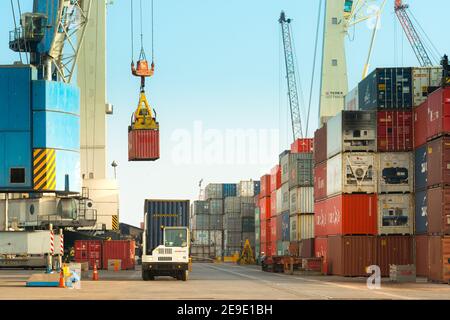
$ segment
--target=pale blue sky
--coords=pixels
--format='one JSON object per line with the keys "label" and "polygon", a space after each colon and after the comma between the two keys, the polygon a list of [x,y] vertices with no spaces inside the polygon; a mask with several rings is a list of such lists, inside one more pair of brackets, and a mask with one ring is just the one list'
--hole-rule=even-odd
{"label": "pale blue sky", "polygon": [[[108,100],[115,105],[115,114],[108,119],[108,161],[116,160],[119,164],[118,177],[121,190],[121,221],[137,225],[142,219],[144,198],[195,198],[198,194],[198,182],[202,177],[205,182],[236,182],[243,179],[258,179],[261,174],[269,170],[278,158],[278,152],[286,148],[291,139],[285,95],[286,91],[283,77],[280,99],[280,29],[277,21],[282,8],[292,19],[302,86],[306,96],[309,89],[318,1],[284,0],[155,0],[155,26],[156,74],[147,84],[148,99],[157,111],[161,129],[161,160],[149,163],[127,163],[127,126],[138,99],[139,80],[130,75],[130,6],[128,0],[116,0],[108,9]],[[254,164],[180,164],[173,152],[186,145],[172,139],[175,130],[183,129],[194,134],[194,121],[201,121],[205,129],[218,129],[203,139],[216,138],[227,129],[280,129],[280,140],[276,150]],[[393,11],[393,1],[388,0],[370,67],[393,66],[397,65],[412,66],[418,64]],[[412,11],[441,53],[450,52],[447,28],[450,5],[446,0],[410,0]],[[349,79],[350,89],[360,80],[367,53],[370,33],[364,24],[356,28],[347,44]],[[8,33],[13,27],[9,0],[0,3],[0,64],[8,64],[19,58],[8,49]],[[314,93],[311,123],[312,130],[317,128],[318,85]],[[150,19],[144,28],[146,45],[150,44]],[[29,10],[31,0],[21,0],[22,10]],[[143,0],[146,17],[150,15],[149,0]],[[209,141],[204,141],[205,153],[213,147]],[[150,58],[150,47],[147,45],[147,57]],[[136,53],[138,40],[136,33]],[[393,49],[397,42],[397,52]],[[281,71],[284,75],[284,64]]]}

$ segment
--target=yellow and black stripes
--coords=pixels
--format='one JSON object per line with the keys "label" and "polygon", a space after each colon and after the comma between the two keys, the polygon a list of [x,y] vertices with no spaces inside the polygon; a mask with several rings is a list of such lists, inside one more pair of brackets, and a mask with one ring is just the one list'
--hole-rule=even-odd
{"label": "yellow and black stripes", "polygon": [[112,230],[119,230],[119,222],[118,215],[113,215],[112,218]]}
{"label": "yellow and black stripes", "polygon": [[56,188],[56,155],[54,149],[34,149],[33,156],[33,187],[35,191],[54,191]]}

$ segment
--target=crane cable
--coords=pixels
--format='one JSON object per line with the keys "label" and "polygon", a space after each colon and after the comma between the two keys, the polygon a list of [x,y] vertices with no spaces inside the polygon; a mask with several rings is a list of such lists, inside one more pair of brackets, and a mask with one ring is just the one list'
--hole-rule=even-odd
{"label": "crane cable", "polygon": [[312,103],[312,97],[314,84],[315,74],[317,55],[319,39],[320,23],[320,19],[322,11],[322,0],[320,0],[319,3],[319,9],[318,13],[316,30],[315,47],[314,55],[313,60],[313,66],[312,75],[311,79],[309,96],[308,109],[306,123],[306,137],[308,137],[309,124],[311,107]]}
{"label": "crane cable", "polygon": [[[143,23],[143,19],[142,0],[140,0],[139,7],[140,5],[140,42],[141,46],[139,59],[146,59],[144,47],[144,42]],[[134,13],[133,0],[130,1],[131,7],[131,60],[133,63],[134,59]],[[155,1],[151,0],[151,37],[152,37],[151,41],[152,63],[154,62],[154,2]]]}
{"label": "crane cable", "polygon": [[134,61],[134,26],[133,5],[133,0],[130,1],[131,5],[131,58],[132,64]]}

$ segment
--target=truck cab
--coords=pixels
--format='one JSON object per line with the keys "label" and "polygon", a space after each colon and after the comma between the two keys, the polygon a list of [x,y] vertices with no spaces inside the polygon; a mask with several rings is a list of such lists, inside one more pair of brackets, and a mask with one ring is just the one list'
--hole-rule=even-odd
{"label": "truck cab", "polygon": [[[145,240],[144,243],[142,262],[142,277],[144,281],[154,280],[156,276],[171,276],[179,280],[186,281],[188,277],[190,258],[190,232],[188,227],[161,227],[163,234],[163,244],[156,247],[151,253],[151,255],[146,255],[147,249]],[[144,232],[144,238],[146,235],[147,229]]]}

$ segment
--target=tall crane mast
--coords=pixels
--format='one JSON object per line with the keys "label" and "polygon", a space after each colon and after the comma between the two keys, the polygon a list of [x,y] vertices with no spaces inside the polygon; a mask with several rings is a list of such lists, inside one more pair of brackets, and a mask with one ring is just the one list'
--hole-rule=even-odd
{"label": "tall crane mast", "polygon": [[295,72],[295,61],[292,42],[291,30],[291,26],[290,24],[292,20],[286,18],[285,12],[281,12],[279,22],[281,26],[284,49],[286,70],[286,76],[287,80],[289,101],[291,116],[293,136],[294,141],[299,138],[303,138],[303,133],[301,119],[299,100],[298,95],[297,82]]}
{"label": "tall crane mast", "polygon": [[415,53],[422,67],[434,66],[417,31],[408,14],[407,10],[410,5],[404,4],[402,0],[395,0],[395,12]]}

